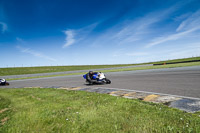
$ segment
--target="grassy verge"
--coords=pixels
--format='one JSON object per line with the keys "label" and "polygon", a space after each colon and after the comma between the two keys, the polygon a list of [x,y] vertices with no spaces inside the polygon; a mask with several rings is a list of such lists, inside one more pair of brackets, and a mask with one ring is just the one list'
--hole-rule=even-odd
{"label": "grassy verge", "polygon": [[157,62],[153,62],[152,64],[157,64],[170,63],[182,62],[187,61],[193,61],[200,60],[200,57],[194,57],[190,58],[186,58],[180,59],[170,60]]}
{"label": "grassy verge", "polygon": [[[71,91],[51,89],[28,88],[28,89],[22,88],[24,89],[0,89],[0,98],[1,102],[0,110],[10,107],[9,109],[1,113],[1,121],[0,132],[6,133],[7,132],[176,132],[200,132],[200,118],[198,114],[193,114],[185,113],[176,109],[168,108],[167,106],[156,104],[143,102],[136,100],[132,100],[119,97],[115,97],[104,94],[91,93],[78,91]],[[6,116],[8,119],[2,123],[2,121]],[[11,109],[12,113],[8,113]]]}
{"label": "grassy verge", "polygon": [[[167,65],[151,66],[138,67],[128,68],[116,69],[108,70],[103,70],[100,72],[112,72],[127,71],[142,70],[153,69],[168,68],[182,67],[191,66],[200,66],[200,62],[196,62],[192,63],[188,63],[172,64]],[[62,76],[75,75],[79,75],[87,73],[85,72],[80,72],[82,73],[78,73],[62,74],[56,75],[40,76],[31,77],[17,78],[7,79],[8,81],[15,80],[29,79],[38,78],[53,77]]]}
{"label": "grassy verge", "polygon": [[125,71],[129,71],[140,70],[155,69],[170,68],[182,67],[193,66],[200,66],[200,62],[194,62],[192,63],[186,63],[172,64],[165,65],[153,66],[149,66],[139,67],[125,68],[120,69],[106,70],[104,71],[107,72],[107,71],[110,72]]}
{"label": "grassy verge", "polygon": [[135,65],[133,64],[126,64],[122,65],[91,65],[75,66],[57,66],[35,67],[25,67],[9,68],[0,68],[0,74],[1,76],[10,75],[15,75],[28,74],[43,73],[60,72],[67,71],[84,70],[96,69],[103,68],[110,68],[115,67],[128,66]]}
{"label": "grassy verge", "polygon": [[11,114],[11,112],[12,112],[10,108],[11,101],[8,99],[1,96],[1,93],[0,95],[0,133],[1,133],[1,129],[4,127],[4,123],[5,125],[10,118]]}

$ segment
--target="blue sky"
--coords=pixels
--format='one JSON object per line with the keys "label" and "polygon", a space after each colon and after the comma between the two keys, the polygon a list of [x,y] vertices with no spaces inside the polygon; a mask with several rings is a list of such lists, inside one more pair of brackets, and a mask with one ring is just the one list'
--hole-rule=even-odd
{"label": "blue sky", "polygon": [[119,64],[138,63],[171,59],[182,58],[196,56],[200,56],[200,0],[124,0],[0,0],[0,54],[1,56],[0,67],[40,66],[63,65],[78,65],[111,64]]}

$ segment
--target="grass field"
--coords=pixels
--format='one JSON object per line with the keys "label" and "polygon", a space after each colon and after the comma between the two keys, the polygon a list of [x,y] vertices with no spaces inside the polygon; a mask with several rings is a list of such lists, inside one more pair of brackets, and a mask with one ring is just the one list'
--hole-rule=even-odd
{"label": "grass field", "polygon": [[0,76],[11,75],[28,74],[43,73],[58,72],[69,71],[82,70],[86,70],[102,68],[108,68],[124,66],[129,66],[134,64],[125,64],[123,65],[91,65],[75,66],[54,66],[38,67],[24,67],[8,68],[0,68]]}
{"label": "grass field", "polygon": [[28,88],[24,88],[22,89],[0,89],[0,132],[4,133],[11,132],[13,133],[20,132],[87,132],[91,133],[96,132],[141,132],[145,133],[156,132],[168,132],[173,133],[182,132],[186,133],[192,132],[196,133],[200,132],[200,113],[190,114],[176,109],[168,108],[167,106],[127,99],[119,97],[110,96],[105,94],[91,93],[87,92],[50,89]]}
{"label": "grass field", "polygon": [[181,59],[170,60],[157,62],[153,62],[152,64],[157,64],[170,63],[182,62],[187,61],[191,61],[200,60],[200,57],[193,57],[189,58],[185,58]]}
{"label": "grass field", "polygon": [[200,66],[200,62],[193,62],[191,63],[184,63],[172,64],[164,65],[150,66],[139,67],[125,68],[119,69],[107,70],[101,71],[104,72],[111,72],[126,71],[130,71],[139,70],[154,69],[170,68],[182,67],[193,66]]}
{"label": "grass field", "polygon": [[[55,66],[37,67],[26,67],[8,68],[0,68],[0,76],[11,75],[31,74],[40,73],[60,72],[67,71],[84,70],[96,69],[103,68],[109,68],[116,67],[127,66],[138,65],[142,65],[140,64],[122,64],[120,65],[92,65],[74,66]],[[192,57],[194,58],[189,58],[181,59],[171,60],[158,62],[142,63],[143,64],[150,64],[163,63],[174,62],[185,61],[196,60],[200,60],[200,57]]]}

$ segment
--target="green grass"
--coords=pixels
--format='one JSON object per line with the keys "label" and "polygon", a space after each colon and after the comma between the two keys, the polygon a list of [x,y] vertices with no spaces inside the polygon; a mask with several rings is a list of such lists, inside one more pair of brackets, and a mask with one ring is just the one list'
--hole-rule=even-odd
{"label": "green grass", "polygon": [[126,64],[122,65],[91,65],[75,66],[54,66],[38,67],[24,67],[8,68],[0,68],[0,74],[1,76],[10,75],[15,75],[28,74],[43,73],[60,72],[67,71],[84,70],[96,69],[103,68],[110,68],[115,67],[126,66],[135,65],[133,64]]}
{"label": "green grass", "polygon": [[147,64],[156,64],[163,63],[176,62],[185,61],[196,60],[200,60],[200,57],[194,57],[190,58],[180,59],[172,60],[157,62],[144,63],[138,64],[130,64],[112,65],[91,65],[73,66],[54,66],[36,67],[26,67],[8,68],[0,68],[0,76],[11,75],[31,74],[40,73],[60,72],[67,71],[84,70],[96,69],[105,68],[119,67],[124,66],[138,65]]}
{"label": "green grass", "polygon": [[185,63],[171,64],[163,65],[149,66],[139,67],[125,68],[120,69],[106,70],[103,72],[112,72],[125,71],[129,71],[140,70],[155,69],[170,68],[182,67],[193,66],[200,66],[200,62],[194,62],[190,63]]}
{"label": "green grass", "polygon": [[61,90],[54,89],[25,88],[21,89],[0,89],[0,111],[6,108],[10,109],[0,114],[0,119],[8,118],[0,127],[0,132],[4,133],[29,132],[87,132],[91,133],[96,132],[141,132],[145,133],[154,132],[168,132],[172,133],[183,132],[185,133],[190,132],[200,132],[200,119],[199,114],[191,114],[175,109],[169,108],[163,105],[144,102],[136,100],[132,100],[119,97],[110,96],[106,94],[90,93],[89,92]]}
{"label": "green grass", "polygon": [[164,61],[156,62],[151,63],[153,64],[157,64],[170,63],[182,62],[187,61],[191,61],[200,60],[200,57],[193,57],[189,58],[177,59]]}
{"label": "green grass", "polygon": [[[191,66],[200,66],[200,62],[194,62],[192,63],[186,63],[172,64],[166,65],[150,66],[138,67],[128,68],[116,69],[108,70],[104,70],[100,71],[105,73],[108,72],[112,72],[127,71],[142,70],[153,69],[168,68],[182,67]],[[63,74],[56,75],[40,76],[31,77],[15,78],[11,78],[9,79],[8,77],[7,81],[14,80],[29,79],[38,78],[53,77],[61,76],[74,75],[81,75],[86,73],[87,72],[83,72],[79,73],[75,73]]]}

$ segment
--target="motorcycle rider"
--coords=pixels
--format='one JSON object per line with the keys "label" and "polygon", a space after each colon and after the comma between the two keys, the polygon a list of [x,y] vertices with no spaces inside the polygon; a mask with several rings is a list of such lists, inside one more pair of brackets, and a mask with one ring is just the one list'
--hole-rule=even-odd
{"label": "motorcycle rider", "polygon": [[105,77],[107,76],[104,75],[104,73],[98,72],[89,71],[87,74],[83,75],[83,78],[86,79],[86,83],[87,81],[90,85],[95,84],[105,84],[103,83],[107,84],[111,84],[111,81]]}
{"label": "motorcycle rider", "polygon": [[97,81],[93,79],[93,75],[97,73],[96,72],[90,71],[86,74],[86,81],[90,83],[88,84],[93,84],[93,83]]}

